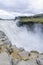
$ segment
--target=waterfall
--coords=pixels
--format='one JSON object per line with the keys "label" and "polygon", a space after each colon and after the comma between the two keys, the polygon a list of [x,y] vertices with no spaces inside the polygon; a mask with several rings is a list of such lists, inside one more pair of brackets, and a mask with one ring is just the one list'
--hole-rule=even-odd
{"label": "waterfall", "polygon": [[[16,22],[17,23],[18,23],[18,19],[17,21],[12,21],[4,20],[6,21],[0,20],[0,30],[2,30],[8,37],[12,44],[17,46],[18,47],[22,47],[29,51],[32,50],[37,50],[41,52],[43,52],[43,32],[41,31],[42,25],[43,24],[36,24],[38,23],[34,24],[34,30],[30,30],[30,27],[29,29],[27,25],[20,26],[22,27],[17,26]],[[43,30],[43,29],[42,28],[42,30]]]}

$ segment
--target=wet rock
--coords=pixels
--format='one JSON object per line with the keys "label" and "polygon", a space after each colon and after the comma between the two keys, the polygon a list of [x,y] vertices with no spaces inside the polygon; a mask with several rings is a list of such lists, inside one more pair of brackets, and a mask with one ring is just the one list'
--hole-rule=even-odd
{"label": "wet rock", "polygon": [[19,54],[18,53],[20,52],[19,48],[15,47],[17,46],[15,45],[11,47],[13,50],[13,52],[11,54],[12,58],[15,59],[21,60],[21,58]]}
{"label": "wet rock", "polygon": [[28,52],[27,51],[24,51],[17,53],[21,56],[22,60],[29,60]]}
{"label": "wet rock", "polygon": [[19,52],[13,51],[15,52],[11,53],[12,58],[15,59],[22,60],[21,56],[17,53]]}
{"label": "wet rock", "polygon": [[35,51],[31,51],[29,54],[29,59],[34,59],[38,58],[39,54],[39,52]]}

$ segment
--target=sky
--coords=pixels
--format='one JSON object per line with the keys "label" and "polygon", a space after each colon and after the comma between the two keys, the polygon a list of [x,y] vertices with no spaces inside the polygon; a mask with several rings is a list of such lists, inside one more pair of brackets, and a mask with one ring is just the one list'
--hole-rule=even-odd
{"label": "sky", "polygon": [[[1,15],[2,13],[6,15],[6,14],[12,16],[13,14],[13,16],[16,15],[30,15],[34,14],[43,13],[43,0],[0,0],[0,7]],[[7,13],[8,13],[9,14],[7,14]]]}

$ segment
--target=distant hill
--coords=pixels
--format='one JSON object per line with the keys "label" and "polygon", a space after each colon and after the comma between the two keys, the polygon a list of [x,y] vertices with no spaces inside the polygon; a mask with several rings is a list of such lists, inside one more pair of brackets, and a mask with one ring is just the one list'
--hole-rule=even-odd
{"label": "distant hill", "polygon": [[38,22],[43,23],[43,14],[35,14],[37,15],[29,16],[21,16],[15,17],[15,20],[19,20],[19,22]]}
{"label": "distant hill", "polygon": [[43,17],[43,14],[37,14],[32,17],[37,18]]}
{"label": "distant hill", "polygon": [[15,21],[17,19],[28,18],[38,18],[43,17],[43,14],[36,14],[32,16],[19,16],[15,17]]}

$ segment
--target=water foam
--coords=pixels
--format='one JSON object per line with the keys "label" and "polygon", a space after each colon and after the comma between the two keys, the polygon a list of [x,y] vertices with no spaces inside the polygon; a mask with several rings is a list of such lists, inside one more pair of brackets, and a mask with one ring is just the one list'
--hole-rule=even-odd
{"label": "water foam", "polygon": [[12,44],[17,46],[18,47],[22,47],[29,51],[32,50],[37,50],[41,52],[43,52],[43,32],[42,34],[41,29],[42,25],[40,24],[34,24],[34,31],[27,30],[27,26],[26,25],[21,27],[19,27],[15,24],[19,21],[9,21],[5,20],[7,21],[0,21],[0,30],[2,30],[8,37]]}

